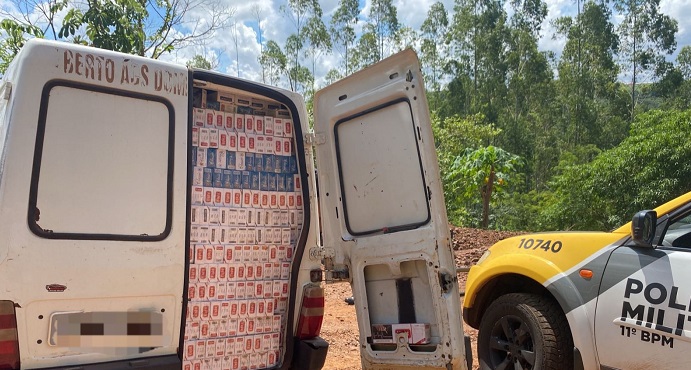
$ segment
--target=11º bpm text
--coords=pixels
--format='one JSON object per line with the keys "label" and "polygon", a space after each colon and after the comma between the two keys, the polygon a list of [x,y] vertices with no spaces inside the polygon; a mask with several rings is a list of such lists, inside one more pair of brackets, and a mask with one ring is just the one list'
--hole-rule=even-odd
{"label": "11\u00ba bpm text", "polygon": [[674,338],[640,329],[633,328],[626,326],[620,326],[621,331],[621,335],[625,337],[639,337],[641,341],[646,342],[653,344],[658,344],[664,347],[674,348]]}

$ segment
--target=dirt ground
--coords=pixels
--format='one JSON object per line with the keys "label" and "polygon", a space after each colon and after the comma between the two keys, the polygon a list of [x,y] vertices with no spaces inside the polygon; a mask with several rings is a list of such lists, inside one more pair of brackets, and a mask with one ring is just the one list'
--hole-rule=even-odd
{"label": "dirt ground", "polygon": [[[324,369],[349,370],[361,370],[358,342],[358,330],[354,307],[345,303],[343,298],[351,296],[350,285],[346,283],[328,284],[325,290],[325,313],[321,336],[329,342],[329,349]],[[521,233],[511,232],[503,232],[451,227],[457,266],[470,266],[476,262],[488,247],[500,240]],[[477,369],[477,362],[476,347],[477,333],[475,329],[465,326],[465,334],[471,336],[474,362],[473,369]],[[459,273],[459,291],[464,291],[466,273]]]}

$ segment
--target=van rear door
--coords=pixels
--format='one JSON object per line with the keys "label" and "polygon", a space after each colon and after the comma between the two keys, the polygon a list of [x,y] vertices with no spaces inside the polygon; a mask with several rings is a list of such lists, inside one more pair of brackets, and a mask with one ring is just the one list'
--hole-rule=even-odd
{"label": "van rear door", "polygon": [[329,271],[326,278],[349,276],[354,295],[360,335],[360,346],[363,369],[422,368],[464,369],[466,365],[458,286],[427,103],[418,59],[413,51],[407,50],[319,91],[315,97],[315,137],[325,255]]}

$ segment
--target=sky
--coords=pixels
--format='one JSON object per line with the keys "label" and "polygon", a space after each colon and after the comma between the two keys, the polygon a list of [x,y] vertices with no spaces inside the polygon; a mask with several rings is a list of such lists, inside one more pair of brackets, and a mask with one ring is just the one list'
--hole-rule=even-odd
{"label": "sky", "polygon": [[[261,24],[263,40],[273,40],[282,46],[289,35],[295,32],[295,28],[288,17],[284,16],[280,9],[288,0],[187,0],[198,5],[190,13],[188,27],[192,27],[195,21],[208,19],[208,8],[219,6],[232,10],[235,27],[231,26],[219,31],[215,37],[209,40],[205,44],[178,49],[169,54],[164,55],[161,59],[183,64],[199,53],[215,64],[218,71],[256,81],[261,81],[261,68],[258,62],[260,48],[258,31]],[[575,0],[546,0],[548,8],[548,20],[543,25],[542,37],[539,42],[539,49],[545,51],[553,51],[558,57],[565,41],[553,38],[554,31],[548,21],[561,16],[576,14]],[[691,44],[691,30],[689,24],[684,20],[691,19],[691,0],[661,0],[661,11],[677,19],[679,28],[677,36],[677,50],[683,46]],[[430,6],[437,0],[393,0],[397,13],[399,22],[418,31],[426,16]],[[321,57],[316,69],[317,83],[323,86],[323,77],[330,69],[338,67],[339,55],[327,55]],[[324,19],[327,24],[338,5],[338,0],[319,0],[324,14]],[[369,10],[371,0],[360,0],[361,18],[365,18]],[[0,7],[4,10],[11,9],[11,1],[27,4],[27,0],[0,0]],[[454,0],[442,0],[451,19]],[[237,51],[234,40],[234,34],[238,36]],[[256,13],[260,14],[261,22],[257,21]],[[189,31],[185,29],[178,29],[182,33]]]}

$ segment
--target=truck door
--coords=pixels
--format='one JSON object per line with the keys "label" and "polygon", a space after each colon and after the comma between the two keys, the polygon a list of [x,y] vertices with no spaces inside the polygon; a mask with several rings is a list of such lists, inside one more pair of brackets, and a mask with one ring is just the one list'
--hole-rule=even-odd
{"label": "truck door", "polygon": [[458,287],[431,126],[419,63],[414,52],[407,50],[317,92],[315,99],[315,137],[320,203],[322,214],[324,247],[322,251],[327,268],[327,279],[348,278],[353,290],[360,334],[360,347],[363,369],[428,368],[460,369],[466,366]]}
{"label": "truck door", "polygon": [[[19,55],[12,77],[12,92],[4,95],[9,100],[8,128],[1,172],[0,247],[0,299],[14,302],[22,369],[137,360],[138,366],[180,366],[178,355],[184,277],[186,192],[187,71],[157,61],[69,44],[31,40]],[[176,84],[175,90],[159,91],[154,84],[166,75],[165,87]],[[119,362],[115,367],[130,366]]]}
{"label": "truck door", "polygon": [[639,247],[623,246],[614,251],[606,267],[597,304],[595,326],[596,342],[600,363],[610,368],[627,369],[655,368],[674,369],[688,369],[691,365],[691,357],[684,355],[691,350],[691,307],[689,301],[691,294],[691,272],[688,267],[691,263],[691,214],[688,208],[671,216],[669,224],[660,239],[660,245],[656,249]]}

